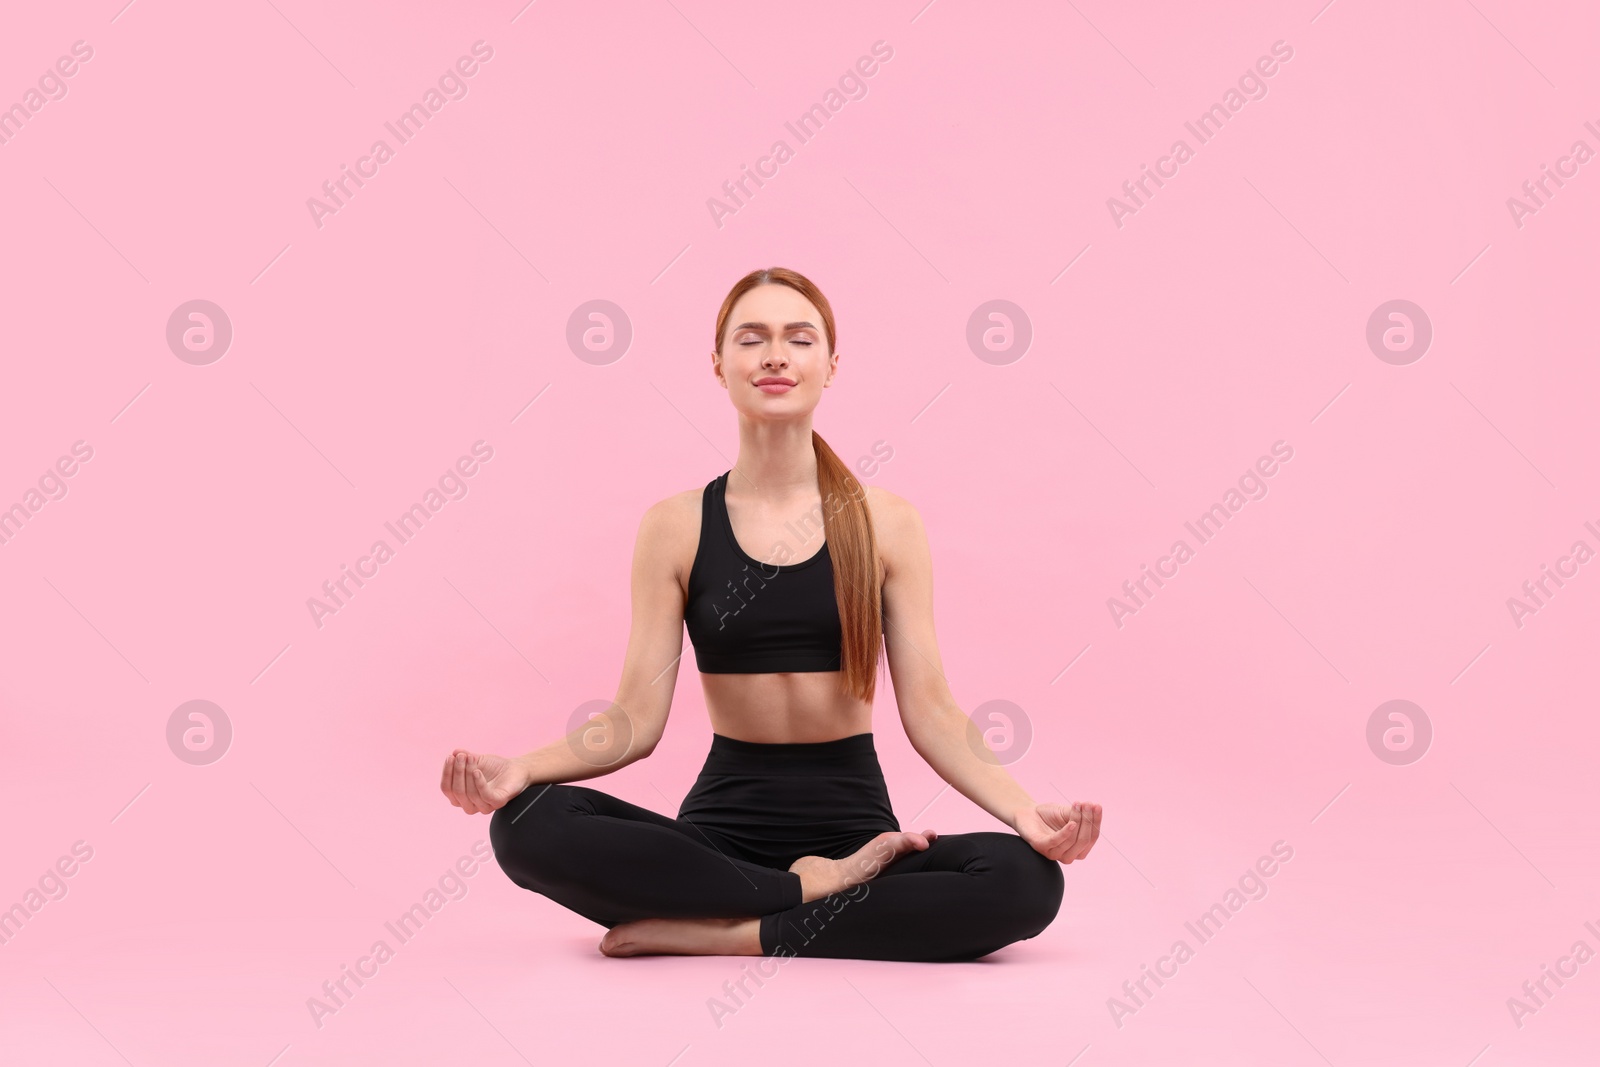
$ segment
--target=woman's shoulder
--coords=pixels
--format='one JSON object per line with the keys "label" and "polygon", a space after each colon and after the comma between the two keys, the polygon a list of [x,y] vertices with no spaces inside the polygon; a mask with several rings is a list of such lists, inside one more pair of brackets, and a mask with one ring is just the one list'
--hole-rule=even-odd
{"label": "woman's shoulder", "polygon": [[920,521],[920,516],[914,505],[907,499],[881,486],[875,485],[864,485],[865,497],[868,508],[874,515],[875,525],[884,526],[902,525]]}
{"label": "woman's shoulder", "polygon": [[673,493],[656,501],[646,508],[640,527],[662,534],[698,534],[705,486],[702,486]]}
{"label": "woman's shoulder", "polygon": [[881,486],[869,485],[864,488],[879,553],[890,571],[896,571],[899,566],[922,557],[927,551],[927,540],[920,512],[909,500]]}
{"label": "woman's shoulder", "polygon": [[638,528],[638,552],[642,554],[647,567],[659,567],[678,578],[681,584],[686,584],[688,572],[694,561],[700,537],[703,486],[673,493],[656,501],[645,509]]}

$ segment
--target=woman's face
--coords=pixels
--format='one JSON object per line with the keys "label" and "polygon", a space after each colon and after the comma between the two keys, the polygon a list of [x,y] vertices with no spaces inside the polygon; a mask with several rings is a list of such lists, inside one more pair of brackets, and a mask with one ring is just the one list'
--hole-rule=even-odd
{"label": "woman's face", "polygon": [[727,319],[720,357],[713,366],[738,410],[753,417],[790,417],[812,411],[836,370],[837,356],[829,351],[821,317],[814,305],[795,289],[783,284],[764,284],[749,290],[736,302]]}

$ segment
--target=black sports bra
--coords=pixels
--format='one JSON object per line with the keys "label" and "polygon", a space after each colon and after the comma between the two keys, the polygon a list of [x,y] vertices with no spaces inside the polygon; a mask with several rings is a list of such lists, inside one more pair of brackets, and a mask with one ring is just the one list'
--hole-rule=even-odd
{"label": "black sports bra", "polygon": [[710,482],[703,492],[700,538],[688,581],[685,622],[701,673],[831,672],[841,669],[842,631],[834,586],[834,570],[826,541],[810,558],[787,565],[761,563],[744,552],[734,536],[724,501],[729,471]]}

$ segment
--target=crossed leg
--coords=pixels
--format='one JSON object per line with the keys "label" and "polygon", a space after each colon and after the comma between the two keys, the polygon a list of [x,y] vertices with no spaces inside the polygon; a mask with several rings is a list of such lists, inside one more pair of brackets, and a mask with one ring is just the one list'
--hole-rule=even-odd
{"label": "crossed leg", "polygon": [[802,902],[800,876],[745,860],[714,832],[671,818],[588,787],[558,784],[531,787],[492,815],[489,835],[499,865],[515,884],[545,896],[606,927],[648,918],[710,918],[751,917],[781,911]]}
{"label": "crossed leg", "polygon": [[882,868],[875,879],[805,902],[799,874],[745,860],[715,832],[653,812],[586,786],[535,786],[494,813],[489,831],[497,860],[514,883],[541,894],[608,928],[630,923],[630,936],[642,934],[643,951],[934,961],[974,959],[1041,932],[1056,916],[1062,897],[1061,869],[1013,833],[979,832],[938,836],[926,850],[906,852]]}
{"label": "crossed leg", "polygon": [[982,831],[938,836],[926,850],[908,852],[888,864],[875,878],[841,892],[760,917],[759,936],[763,955],[939,962],[977,959],[1012,943],[1037,936],[1056,918],[1063,897],[1064,879],[1059,864],[1041,855],[1015,833]]}

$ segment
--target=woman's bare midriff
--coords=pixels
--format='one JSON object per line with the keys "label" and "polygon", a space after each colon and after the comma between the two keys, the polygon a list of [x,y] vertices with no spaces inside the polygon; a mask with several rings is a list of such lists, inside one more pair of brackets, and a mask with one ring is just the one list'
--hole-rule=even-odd
{"label": "woman's bare midriff", "polygon": [[711,726],[715,733],[745,741],[761,743],[802,743],[828,741],[872,730],[872,706],[856,697],[840,692],[840,671],[754,674],[701,674],[701,679]]}

